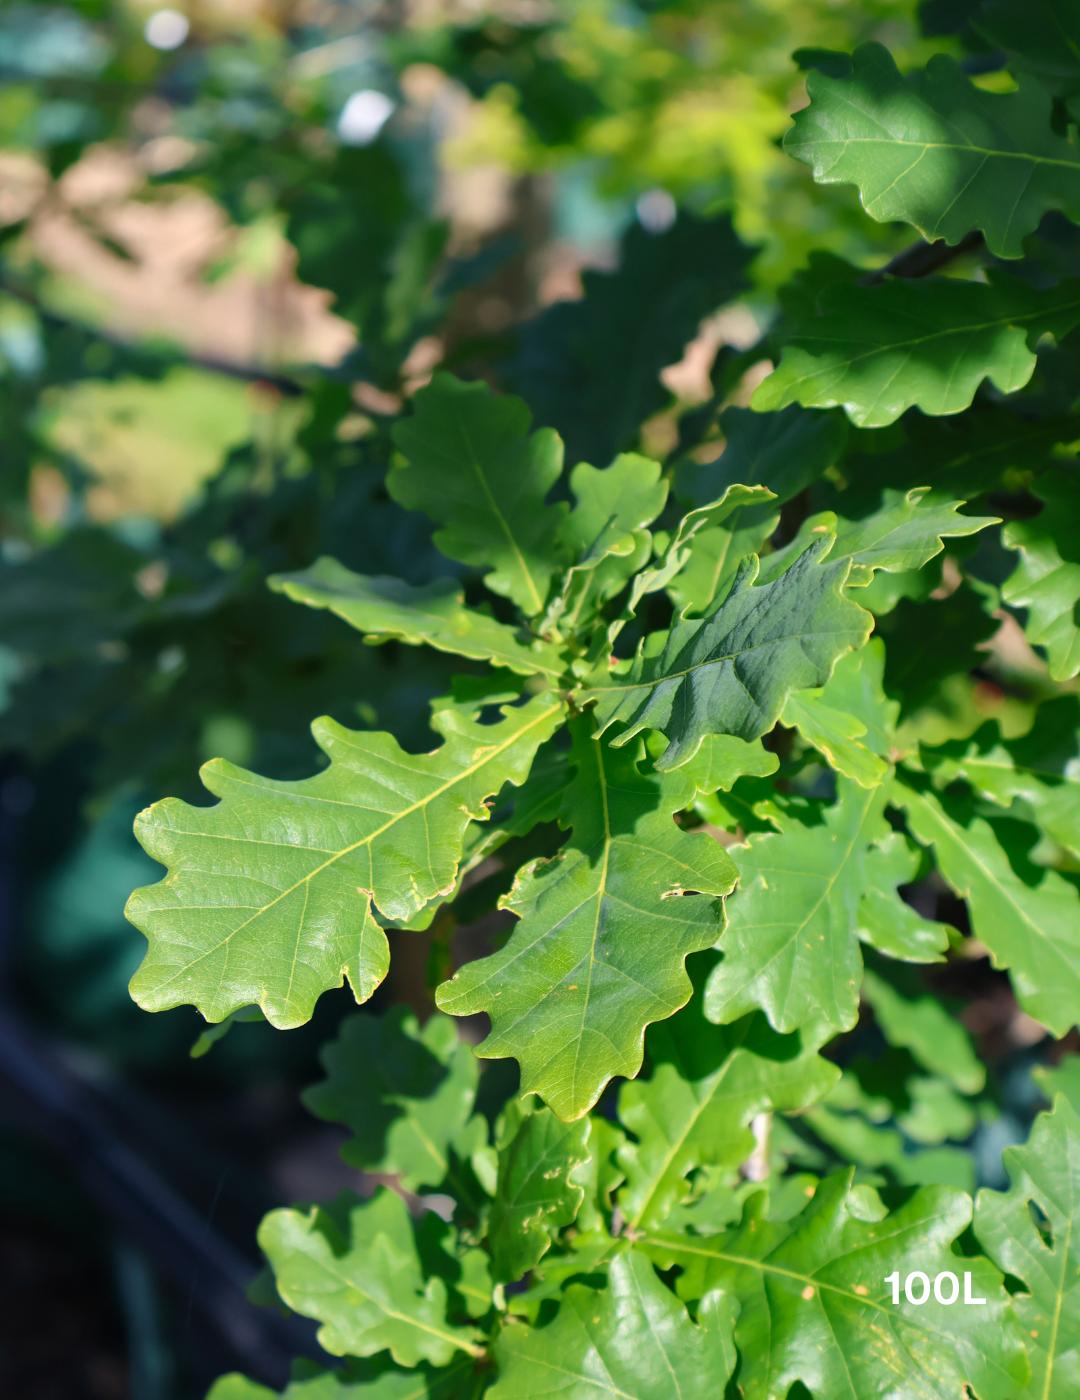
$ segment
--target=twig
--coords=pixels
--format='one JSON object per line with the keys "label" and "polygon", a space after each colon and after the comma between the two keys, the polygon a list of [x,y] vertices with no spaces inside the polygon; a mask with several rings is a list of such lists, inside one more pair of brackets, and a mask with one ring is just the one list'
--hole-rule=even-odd
{"label": "twig", "polygon": [[878,285],[888,277],[914,279],[931,275],[957,258],[983,245],[984,237],[981,231],[976,230],[968,234],[955,245],[948,245],[943,238],[931,243],[922,240],[901,252],[884,267],[868,274],[859,280],[860,285]]}

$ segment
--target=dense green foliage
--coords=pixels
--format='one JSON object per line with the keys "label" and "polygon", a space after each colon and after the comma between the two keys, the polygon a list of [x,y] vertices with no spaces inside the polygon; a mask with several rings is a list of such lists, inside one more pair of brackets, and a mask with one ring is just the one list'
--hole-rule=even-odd
{"label": "dense green foliage", "polygon": [[[49,526],[26,505],[43,459],[86,501],[87,473],[42,416],[50,387],[165,378],[177,353],[119,346],[57,302],[25,224],[12,225],[8,286],[40,312],[41,364],[0,380],[9,427],[0,618],[11,692],[0,725],[5,743],[39,757],[91,733],[96,795],[150,794],[135,835],[167,874],[133,893],[126,911],[149,945],[130,992],[147,1012],[192,1005],[213,1025],[262,1016],[283,1032],[309,1021],[320,995],[347,982],[359,1004],[321,1054],[326,1076],[303,1095],[312,1114],[348,1129],[344,1160],[399,1186],[271,1212],[258,1234],[270,1270],[257,1293],[315,1321],[334,1370],[299,1362],[286,1400],[739,1397],[749,1400],[1067,1400],[1080,1385],[1080,1083],[1074,1058],[1043,1075],[1055,1106],[1005,1158],[1009,1190],[976,1189],[972,1135],[995,1116],[993,1089],[944,975],[982,960],[1035,1042],[1069,1035],[1080,1009],[1080,237],[1080,8],[1063,0],[930,4],[890,55],[874,3],[855,16],[686,3],[556,6],[543,24],[500,18],[390,28],[386,64],[446,74],[478,98],[503,159],[527,179],[588,159],[608,196],[675,194],[670,220],[630,222],[614,270],[585,272],[582,293],[495,331],[469,320],[468,298],[522,257],[513,239],[455,252],[423,189],[433,163],[399,132],[352,148],[326,131],[338,98],[266,31],[229,45],[207,36],[187,57],[152,56],[130,25],[98,65],[119,90],[161,64],[190,154],[159,183],[208,189],[240,224],[266,219],[294,248],[299,279],[331,293],[358,340],[336,367],[264,365],[273,411],[176,521],[147,531],[81,514]],[[8,139],[63,176],[90,140],[125,135],[129,108],[99,104],[60,141],[46,135],[81,78],[60,72],[9,119]],[[659,376],[725,306],[759,329],[716,353],[705,398],[681,401]],[[414,959],[423,934],[432,1002],[425,1022],[378,991],[395,960]],[[798,69],[782,55],[799,42],[807,98],[777,151]],[[267,1400],[270,1390],[230,1374],[210,1400]],[[958,1285],[958,1301],[904,1289],[919,1274]],[[415,347],[438,335],[435,372],[416,370]],[[484,956],[454,935],[486,919]],[[490,1066],[500,1059],[520,1067],[515,1093]]]}

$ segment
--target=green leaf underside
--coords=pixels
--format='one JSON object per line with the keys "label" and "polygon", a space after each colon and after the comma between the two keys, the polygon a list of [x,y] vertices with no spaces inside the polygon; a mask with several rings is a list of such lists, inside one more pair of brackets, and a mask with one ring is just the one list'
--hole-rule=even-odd
{"label": "green leaf underside", "polygon": [[696,996],[693,1004],[672,1021],[650,1029],[649,1054],[656,1065],[651,1079],[624,1083],[619,1094],[619,1119],[638,1139],[621,1147],[616,1155],[627,1180],[618,1193],[618,1203],[630,1232],[656,1227],[689,1190],[688,1173],[701,1166],[737,1167],[753,1149],[753,1136],[747,1131],[751,1118],[759,1112],[800,1110],[824,1096],[838,1078],[838,1070],[815,1053],[803,1051],[797,1036],[782,1038],[768,1028],[760,1014],[744,1018],[728,1029],[705,1022]]}
{"label": "green leaf underside", "polygon": [[816,1044],[829,1032],[849,1029],[857,1019],[862,964],[858,946],[858,905],[867,887],[866,854],[873,841],[888,832],[882,816],[886,795],[884,787],[860,788],[843,779],[838,784],[838,801],[824,810],[822,823],[806,827],[792,814],[777,813],[773,819],[781,831],[751,836],[746,845],[730,848],[739,870],[739,893],[727,902],[728,925],[719,945],[724,959],[709,978],[705,1006],[709,1020],[728,1023],[760,1006],[778,1031],[789,1032],[811,1023]]}
{"label": "green leaf underside", "polygon": [[542,674],[556,682],[566,668],[557,648],[538,639],[523,641],[514,629],[464,605],[464,591],[456,580],[444,579],[416,588],[398,579],[384,576],[368,577],[349,570],[332,558],[322,557],[307,570],[273,576],[268,580],[270,588],[312,608],[325,608],[376,641],[395,639],[413,645],[425,644],[443,651],[509,668],[520,674]]}
{"label": "green leaf underside", "polygon": [[317,996],[348,978],[357,1000],[366,999],[386,974],[389,952],[386,937],[374,918],[373,905],[388,919],[410,920],[432,900],[453,889],[467,823],[487,818],[484,802],[508,782],[523,783],[538,746],[554,732],[564,712],[561,703],[549,694],[518,708],[504,707],[501,722],[484,726],[453,709],[441,710],[431,722],[446,742],[432,754],[409,756],[389,734],[355,733],[325,718],[312,725],[315,738],[331,765],[312,778],[290,783],[265,779],[218,759],[202,768],[203,784],[222,801],[214,807],[194,807],[172,798],[156,804],[138,817],[135,833],[149,854],[170,868],[165,880],[132,894],[126,914],[151,944],[130,988],[137,1003],[151,1011],[191,1002],[212,1022],[243,1006],[256,1003],[278,1029],[309,1020]]}
{"label": "green leaf underside", "polygon": [[691,758],[706,734],[732,734],[750,742],[773,727],[791,690],[824,684],[838,656],[863,644],[872,625],[872,616],[846,599],[841,590],[850,568],[850,561],[819,562],[831,541],[828,537],[810,548],[779,579],[758,589],[753,586],[759,567],[755,556],[742,565],[727,599],[702,619],[677,619],[659,656],[637,655],[627,676],[581,693],[580,704],[595,699],[600,734],[617,721],[627,727],[612,742],[624,745],[645,727],[661,730],[671,742],[656,766],[668,770]]}
{"label": "green leaf underside", "polygon": [[1019,92],[1002,94],[979,91],[948,56],[934,55],[923,74],[904,80],[889,52],[878,43],[867,43],[854,50],[851,77],[836,80],[814,70],[806,79],[810,105],[798,112],[784,142],[785,151],[813,167],[815,181],[857,184],[865,211],[880,222],[904,221],[914,225],[925,238],[955,244],[973,230],[983,231],[989,251],[1004,259],[1022,257],[1022,242],[1049,209],[1061,209],[1074,219],[1080,211],[1080,157],[1075,146],[1050,128],[1050,97],[1036,82],[1022,81]]}
{"label": "green leaf underside", "polygon": [[526,1116],[512,1140],[500,1151],[498,1176],[488,1233],[495,1279],[514,1283],[537,1264],[550,1247],[552,1232],[573,1222],[583,1201],[584,1189],[571,1183],[570,1175],[589,1159],[588,1140],[592,1122],[587,1118],[566,1125],[546,1108]]}
{"label": "green leaf underside", "polygon": [[381,1017],[368,1014],[350,1016],[341,1023],[336,1038],[324,1046],[319,1056],[328,1077],[305,1090],[301,1097],[306,1108],[322,1119],[347,1125],[354,1135],[339,1149],[345,1161],[368,1172],[399,1175],[406,1190],[442,1184],[450,1168],[449,1151],[476,1119],[471,1119],[479,1069],[470,1047],[459,1039],[453,1019],[435,1014],[420,1028],[414,1013],[397,1006]]}
{"label": "green leaf underside", "polygon": [[911,831],[924,844],[933,844],[938,868],[957,894],[968,901],[973,930],[990,951],[994,966],[1008,968],[1019,1003],[1029,1014],[1061,1037],[1075,1023],[1080,999],[1080,892],[1056,871],[1047,870],[1036,888],[1026,883],[1014,872],[989,823],[976,816],[965,826],[953,819],[936,797],[897,780],[890,800],[905,810]]}
{"label": "green leaf underside", "polygon": [[[806,1210],[790,1222],[767,1222],[760,1214],[761,1195],[749,1202],[741,1227],[722,1236],[696,1239],[658,1232],[648,1234],[642,1245],[662,1267],[683,1266],[676,1291],[689,1300],[721,1287],[740,1303],[735,1335],[742,1362],[738,1379],[747,1400],[783,1400],[797,1380],[818,1400],[865,1400],[874,1395],[896,1400],[957,1400],[966,1382],[982,1400],[1006,1400],[1026,1383],[1029,1365],[1000,1275],[986,1259],[959,1257],[950,1247],[971,1220],[972,1199],[961,1191],[941,1186],[922,1187],[903,1207],[881,1220],[868,1222],[853,1215],[849,1172],[822,1181]],[[910,1272],[924,1272],[931,1282],[945,1270],[957,1276],[963,1298],[964,1272],[970,1272],[973,1296],[987,1298],[985,1306],[942,1305],[931,1295],[923,1306],[908,1304],[902,1288],[898,1307],[884,1279],[897,1269],[902,1283]]]}
{"label": "green leaf underside", "polygon": [[1045,504],[1043,511],[1031,521],[1012,522],[1002,531],[1002,543],[1020,553],[1020,563],[1001,589],[1004,602],[1029,610],[1024,632],[1032,644],[1046,648],[1051,679],[1058,681],[1072,679],[1080,670],[1080,627],[1076,624],[1080,611],[1080,561],[1075,543],[1080,533],[1080,498],[1076,472],[1061,468],[1046,473],[1031,489]]}
{"label": "green leaf underside", "polygon": [[413,398],[414,414],[394,425],[393,440],[409,464],[392,468],[386,481],[390,496],[401,505],[424,512],[444,526],[435,534],[435,543],[447,557],[489,571],[484,579],[490,590],[513,599],[528,617],[541,613],[560,561],[555,537],[566,508],[544,505],[544,498],[562,469],[562,445],[553,430],[541,429],[529,436],[530,413],[521,399],[495,396],[484,382],[466,383],[441,372]]}
{"label": "green leaf underside", "polygon": [[397,1364],[410,1368],[425,1360],[437,1366],[446,1365],[458,1350],[476,1357],[482,1353],[476,1328],[451,1326],[446,1320],[447,1287],[441,1278],[423,1279],[412,1226],[404,1200],[383,1187],[366,1203],[347,1195],[326,1210],[314,1206],[307,1214],[297,1210],[276,1210],[265,1217],[259,1231],[259,1243],[274,1271],[278,1293],[295,1312],[320,1320],[319,1343],[333,1355],[370,1356],[388,1348]]}
{"label": "green leaf underside", "polygon": [[487,958],[468,964],[437,990],[437,1005],[456,1016],[488,1011],[493,1029],[477,1052],[486,1057],[515,1057],[521,1065],[522,1092],[537,1091],[562,1119],[575,1119],[587,1112],[613,1074],[633,1077],[641,1066],[645,1026],[674,1013],[688,998],[692,989],[683,965],[686,955],[714,944],[724,923],[718,898],[731,890],[736,872],[720,845],[707,836],[680,832],[671,815],[691,802],[696,786],[687,775],[640,772],[640,748],[613,750],[590,734],[588,718],[572,722],[577,776],[566,795],[561,820],[573,829],[566,846],[555,858],[524,867],[503,905],[521,916],[505,948]]}
{"label": "green leaf underside", "polygon": [[720,1292],[702,1300],[695,1324],[677,1298],[658,1280],[648,1259],[636,1249],[615,1255],[609,1270],[607,1287],[601,1292],[575,1284],[564,1292],[556,1318],[548,1326],[535,1329],[521,1325],[504,1327],[495,1345],[500,1378],[488,1393],[488,1400],[524,1400],[528,1397],[566,1400],[700,1400],[720,1395],[736,1361],[731,1335],[733,1316],[729,1300]]}
{"label": "green leaf underside", "polygon": [[[1022,1392],[1024,1400],[1072,1400],[1080,1391],[1080,1239],[1076,1238],[1080,1211],[1080,1120],[1064,1096],[1059,1094],[1052,1114],[1042,1114],[1036,1119],[1027,1145],[1007,1148],[1002,1157],[1012,1185],[1007,1194],[984,1189],[977,1196],[974,1225],[981,1244],[1000,1269],[1023,1281],[1027,1292],[1014,1294],[1013,1304],[1026,1337],[1032,1368],[1031,1384]],[[1045,1235],[1037,1226],[1029,1202],[1035,1204],[1045,1224]]]}
{"label": "green leaf underside", "polygon": [[1028,382],[1036,364],[1032,346],[1045,331],[1060,337],[1080,322],[1080,282],[1070,281],[1044,291],[991,270],[988,284],[945,278],[890,281],[876,287],[843,282],[827,286],[817,300],[817,315],[796,315],[789,326],[779,367],[756,390],[751,405],[758,410],[775,410],[794,402],[810,407],[842,407],[859,427],[886,427],[913,405],[930,415],[952,415],[969,407],[983,378],[1004,394],[1015,392]]}

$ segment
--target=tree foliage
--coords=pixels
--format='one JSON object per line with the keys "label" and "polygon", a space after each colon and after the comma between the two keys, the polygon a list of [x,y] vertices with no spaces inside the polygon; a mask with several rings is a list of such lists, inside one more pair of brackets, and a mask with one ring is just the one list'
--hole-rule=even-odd
{"label": "tree foliage", "polygon": [[[1079,78],[1075,5],[998,0],[922,6],[923,32],[885,48],[894,7],[710,6],[635,5],[556,6],[542,21],[508,13],[386,26],[378,80],[407,110],[356,145],[323,50],[259,52],[205,80],[132,35],[103,50],[97,7],[70,11],[92,79],[121,92],[155,71],[178,117],[144,201],[214,190],[224,217],[276,239],[313,305],[332,306],[350,346],[331,362],[208,366],[262,383],[273,411],[175,520],[107,519],[60,403],[71,385],[132,377],[157,385],[184,356],[81,321],[55,294],[29,213],[12,223],[0,306],[1,396],[13,433],[5,461],[0,650],[4,742],[36,763],[93,739],[95,795],[146,794],[135,836],[164,874],[132,893],[126,912],[147,943],[130,992],[145,1011],[194,1005],[212,1029],[262,1014],[280,1031],[308,1023],[322,994],[347,983],[360,1009],[341,1022],[304,1105],[346,1131],[344,1161],[379,1178],[373,1194],[271,1211],[258,1232],[277,1302],[316,1322],[328,1365],[291,1382],[286,1400],[507,1400],[517,1396],[854,1400],[1074,1395],[1080,1375],[1074,1228],[1080,1221],[1080,1133],[1073,1062],[1044,1073],[1057,1104],[1005,1158],[1010,1189],[973,1191],[998,1087],[951,994],[975,963],[1024,1035],[1066,1038],[1080,1007],[1080,474]],[[423,83],[472,103],[475,165],[503,161],[523,202],[586,171],[627,213],[612,266],[584,270],[578,299],[538,295],[534,218],[470,243],[434,196],[436,160],[417,135]],[[27,101],[12,138],[59,200],[101,140],[114,145],[152,109],[81,103],[62,64]],[[394,962],[413,960],[426,932],[427,1015],[392,1004]],[[19,371],[7,326],[16,303],[34,315],[45,368]],[[974,1305],[903,1290],[918,1275],[975,1292]],[[229,1374],[211,1400],[259,1400],[273,1392]],[[58,480],[75,505],[59,525],[41,503]],[[0,62],[27,14],[0,20]],[[801,68],[808,101],[785,105]],[[196,34],[204,57],[230,45]],[[517,1089],[492,1065],[516,1061]]]}

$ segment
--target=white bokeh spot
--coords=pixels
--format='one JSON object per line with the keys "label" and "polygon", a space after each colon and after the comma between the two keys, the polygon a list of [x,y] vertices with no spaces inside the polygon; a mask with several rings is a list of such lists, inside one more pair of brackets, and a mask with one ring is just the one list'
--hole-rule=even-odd
{"label": "white bokeh spot", "polygon": [[375,89],[365,89],[352,94],[345,103],[338,120],[337,131],[341,141],[354,146],[366,146],[375,140],[396,107],[395,102],[385,94]]}
{"label": "white bokeh spot", "polygon": [[167,51],[181,47],[190,32],[190,22],[184,14],[174,9],[166,8],[154,12],[147,19],[144,28],[144,37],[150,45],[160,50]]}

